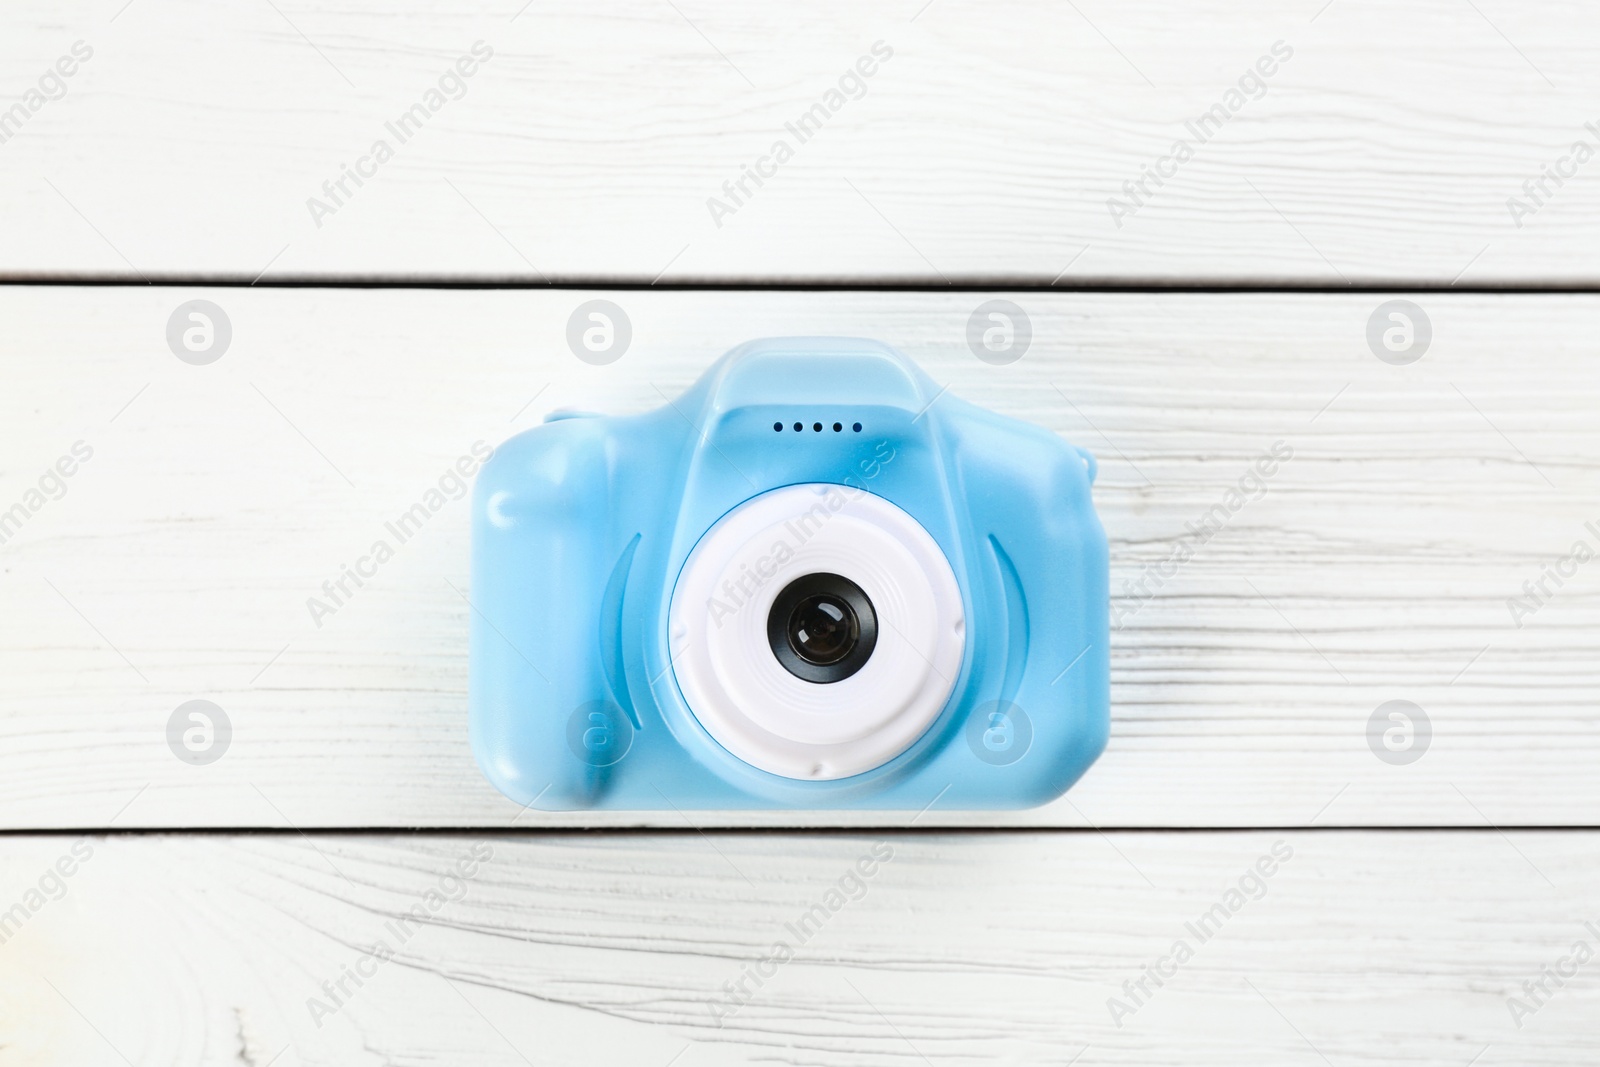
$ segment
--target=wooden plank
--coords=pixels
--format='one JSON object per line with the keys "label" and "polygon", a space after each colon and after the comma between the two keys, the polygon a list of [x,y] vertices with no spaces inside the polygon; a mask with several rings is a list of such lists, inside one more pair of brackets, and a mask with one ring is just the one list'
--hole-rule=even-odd
{"label": "wooden plank", "polygon": [[[1433,340],[1420,362],[1394,367],[1369,352],[1364,330],[1382,296],[1011,294],[1033,322],[1033,346],[1009,367],[979,362],[965,345],[967,317],[994,294],[736,293],[80,289],[0,289],[11,364],[0,400],[0,509],[20,502],[79,440],[94,451],[0,551],[0,821],[15,828],[100,827],[126,803],[119,826],[500,825],[517,813],[476,771],[465,737],[468,507],[452,499],[333,615],[315,618],[307,603],[387,532],[386,524],[442,482],[477,442],[495,443],[561,405],[625,412],[657,406],[689,384],[720,352],[754,336],[810,331],[875,336],[911,354],[954,394],[1049,427],[1100,455],[1097,504],[1112,541],[1114,727],[1108,753],[1066,800],[1029,813],[968,817],[933,808],[917,823],[1152,826],[1592,824],[1600,820],[1595,709],[1600,691],[1600,601],[1590,563],[1554,584],[1545,570],[1594,535],[1600,489],[1600,380],[1591,353],[1600,297],[1425,296]],[[632,348],[608,367],[581,363],[563,340],[569,314],[597,295],[620,303],[633,322]],[[174,709],[193,698],[216,702],[232,720],[231,748],[209,767],[175,759],[164,732]],[[231,347],[207,367],[175,359],[163,332],[173,310],[194,298],[216,301],[231,321]],[[1431,721],[1431,744],[1414,763],[1389,764],[1368,747],[1368,721],[1382,703],[1415,701]],[[758,825],[883,821],[884,816],[698,813],[696,823]],[[1257,493],[1250,468],[1279,441],[1293,453]],[[1517,619],[1507,602],[1543,581],[1538,612]],[[634,825],[633,816],[548,818]],[[642,817],[643,823],[683,826],[682,815]],[[1226,514],[1241,482],[1252,499]]]}
{"label": "wooden plank", "polygon": [[[1403,4],[1105,3],[984,5],[964,0],[916,0],[868,11],[839,0],[805,9],[724,2],[480,3],[208,5],[191,0],[69,5],[33,0],[8,6],[0,36],[3,102],[24,106],[0,145],[0,197],[9,207],[0,273],[9,276],[372,276],[634,281],[791,279],[957,281],[1584,284],[1600,281],[1600,208],[1587,155],[1600,145],[1592,92],[1600,13],[1577,0],[1528,5],[1419,0]],[[795,125],[820,104],[815,132]],[[416,105],[425,119],[390,130]],[[451,80],[461,56],[472,76]]]}
{"label": "wooden plank", "polygon": [[[1593,979],[1600,874],[1593,832],[1292,832],[942,835],[342,836],[11,837],[0,842],[0,904],[27,905],[0,945],[6,1052],[15,1062],[304,1064],[621,1062],[646,1064],[1163,1063],[1573,1064],[1593,1054],[1600,994]],[[72,875],[52,876],[64,856]]]}

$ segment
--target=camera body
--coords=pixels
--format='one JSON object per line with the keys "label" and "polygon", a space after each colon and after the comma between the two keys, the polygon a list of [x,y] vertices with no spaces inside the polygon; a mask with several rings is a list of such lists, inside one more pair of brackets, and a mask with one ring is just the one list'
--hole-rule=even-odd
{"label": "camera body", "polygon": [[472,749],[488,778],[515,802],[545,810],[632,809],[1002,809],[1038,805],[1061,795],[1103,751],[1109,728],[1108,544],[1091,502],[1094,458],[1045,430],[951,397],[907,358],[879,343],[841,337],[753,341],[728,353],[680,398],[644,415],[558,415],[504,443],[479,473],[474,490],[469,704]]}

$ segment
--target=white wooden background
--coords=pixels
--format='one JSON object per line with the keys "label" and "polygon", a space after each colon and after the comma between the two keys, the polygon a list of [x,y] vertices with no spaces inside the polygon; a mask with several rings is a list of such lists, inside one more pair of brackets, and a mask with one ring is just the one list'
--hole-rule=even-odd
{"label": "white wooden background", "polygon": [[[1595,1057],[1595,964],[1585,964],[1518,1027],[1509,1000],[1599,934],[1600,596],[1587,563],[1519,628],[1506,604],[1600,522],[1598,162],[1572,163],[1574,141],[1593,146],[1600,14],[1580,3],[1039,4],[742,5],[703,0],[585,4],[25,3],[0,13],[0,116],[81,40],[94,54],[0,148],[0,510],[81,439],[95,454],[0,552],[0,1062],[157,1064],[922,1062],[1567,1064]],[[563,404],[630,412],[661,403],[735,342],[792,331],[856,333],[898,344],[959,396],[1042,423],[1096,451],[1117,598],[1278,439],[1295,449],[1281,473],[1114,635],[1111,748],[1063,802],[1017,814],[556,816],[518,810],[480,779],[464,740],[466,511],[455,501],[321,629],[304,603],[479,440],[495,442]],[[880,39],[895,55],[720,228],[705,205]],[[495,55],[320,228],[305,206],[479,39]],[[1119,228],[1105,205],[1280,40],[1293,56]],[[1294,855],[1119,1028],[1107,1007],[1281,840]],[[877,842],[895,856],[720,1027],[712,1014],[741,976]],[[564,349],[566,316],[597,295],[628,310],[635,341],[619,363],[589,368]],[[991,368],[966,351],[966,316],[994,296],[1025,307],[1036,339],[1018,364]],[[1401,288],[1432,320],[1432,347],[1410,367],[1380,363],[1364,339],[1369,316]],[[236,734],[217,764],[184,766],[164,740],[171,709],[196,697],[223,705]],[[414,905],[430,901],[422,930],[319,1027],[308,1005]],[[235,335],[217,364],[184,365],[166,347],[167,316],[191,298],[222,305]],[[1423,706],[1434,737],[1416,763],[1386,764],[1367,747],[1367,718],[1391,698]],[[460,883],[448,871],[476,846],[493,857]],[[871,284],[868,291],[780,291],[770,283]],[[442,281],[564,289],[428,289]]]}
{"label": "white wooden background", "polygon": [[[1467,0],[1238,2],[897,0],[893,3],[756,4],[687,0],[312,3],[295,0],[218,5],[199,0],[31,1],[9,5],[0,52],[8,92],[19,93],[79,39],[95,50],[59,99],[46,104],[0,152],[0,199],[8,213],[0,269],[14,276],[59,275],[385,276],[662,281],[812,279],[1314,283],[1592,284],[1600,279],[1600,161],[1581,167],[1531,215],[1514,220],[1506,202],[1583,139],[1597,148],[1600,16],[1581,0]],[[495,54],[427,124],[320,226],[306,206],[479,39]],[[705,202],[761,155],[878,40],[895,54],[737,213],[716,225]],[[1293,56],[1119,228],[1106,203],[1157,161],[1280,40]]]}
{"label": "white wooden background", "polygon": [[[1588,833],[1518,833],[1515,845],[1488,833],[1254,832],[1124,834],[1111,843],[1086,834],[595,836],[87,837],[92,856],[64,884],[69,888],[0,949],[0,994],[10,1062],[122,1067],[128,1062],[305,1065],[626,1063],[654,1067],[748,1063],[895,1064],[1487,1064],[1565,1067],[1592,1062],[1600,1000],[1591,963],[1516,1027],[1506,1001],[1586,939],[1600,888]],[[1292,856],[1204,943],[1187,930],[1276,845]],[[15,895],[81,839],[46,835],[12,841],[1,887]],[[893,852],[801,945],[790,931],[877,844]],[[1184,939],[1194,954],[1117,1026],[1107,1003]],[[725,988],[773,955],[779,940],[797,949],[733,1012]],[[334,1002],[321,986],[359,969],[366,974],[330,1015],[307,1005]],[[389,927],[416,906],[430,917],[402,942]],[[465,880],[449,874],[486,845],[492,857]],[[393,958],[362,963],[384,941]]]}

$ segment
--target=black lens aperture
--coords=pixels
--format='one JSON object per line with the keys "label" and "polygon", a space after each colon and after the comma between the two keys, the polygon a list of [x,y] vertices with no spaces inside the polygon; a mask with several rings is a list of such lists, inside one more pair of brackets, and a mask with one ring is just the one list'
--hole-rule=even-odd
{"label": "black lens aperture", "polygon": [[808,662],[820,666],[830,665],[844,658],[856,644],[859,636],[859,622],[848,602],[827,593],[806,598],[794,609],[789,618],[788,637],[790,645],[797,654]]}
{"label": "black lens aperture", "polygon": [[822,684],[839,681],[856,673],[871,655],[877,634],[876,615],[870,600],[857,584],[835,573],[813,573],[794,580],[779,593],[768,616],[768,641],[779,662],[794,675],[806,681]]}

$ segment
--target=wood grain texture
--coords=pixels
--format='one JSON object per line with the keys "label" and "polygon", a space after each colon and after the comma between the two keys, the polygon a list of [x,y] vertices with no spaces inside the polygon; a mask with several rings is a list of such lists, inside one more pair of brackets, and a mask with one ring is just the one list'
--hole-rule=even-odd
{"label": "wood grain texture", "polygon": [[[1391,367],[1367,350],[1366,322],[1382,296],[1013,294],[1033,321],[1033,347],[1010,367],[982,364],[966,349],[966,319],[986,294],[609,292],[633,319],[633,347],[607,368],[584,365],[564,347],[566,318],[594,292],[501,292],[7,288],[0,295],[10,354],[0,402],[0,510],[18,502],[81,439],[95,453],[0,550],[0,823],[15,827],[344,826],[611,824],[684,825],[685,816],[540,816],[502,799],[478,774],[465,738],[467,506],[452,500],[334,615],[315,622],[306,604],[481,441],[495,443],[558,406],[641,411],[684,389],[720,352],[753,336],[809,332],[874,336],[906,350],[956,395],[1057,430],[1100,456],[1096,500],[1112,544],[1113,732],[1108,752],[1064,801],[1030,812],[972,817],[931,808],[916,825],[1216,826],[1593,824],[1598,822],[1599,564],[1582,564],[1557,587],[1541,576],[1600,522],[1600,382],[1591,353],[1600,297],[1424,295],[1434,341],[1420,363]],[[174,307],[199,296],[219,301],[232,321],[233,345],[216,364],[190,367],[169,352],[163,330]],[[165,742],[168,716],[190,698],[218,702],[233,721],[232,747],[210,767],[180,764]],[[1431,748],[1409,766],[1383,763],[1367,745],[1368,718],[1393,698],[1417,702],[1432,722]],[[695,813],[696,825],[882,824],[886,816]],[[1278,441],[1294,454],[1225,524],[1214,510]],[[1536,613],[1515,621],[1507,601],[1543,579],[1550,594]],[[1159,583],[1143,577],[1187,540],[1194,555]],[[1196,547],[1190,523],[1217,528]]]}
{"label": "wood grain texture", "polygon": [[[1571,967],[1576,943],[1595,951],[1600,873],[1594,833],[1305,832],[1224,834],[734,835],[416,837],[344,836],[11,837],[0,842],[0,905],[25,900],[43,877],[53,893],[0,943],[0,1008],[7,1064],[500,1064],[586,1061],[688,1067],[717,1064],[1242,1064],[1569,1065],[1592,1057],[1600,1000],[1589,963]],[[1569,975],[1535,1006],[1522,987],[1549,967]],[[74,846],[89,856],[65,879],[46,876]],[[1166,972],[1160,986],[1143,977],[1150,966]],[[1535,1009],[1513,1018],[1511,997]]]}
{"label": "wood grain texture", "polygon": [[[60,4],[34,0],[8,5],[0,38],[3,102],[23,101],[78,40],[94,55],[15,124],[0,149],[0,198],[9,208],[0,272],[9,275],[410,277],[664,281],[785,279],[1039,282],[1596,284],[1600,279],[1600,207],[1592,163],[1573,154],[1578,140],[1593,151],[1600,11],[1576,0],[1528,4],[1419,0],[1405,4],[1105,2],[982,4],[967,0],[807,5],[631,0],[609,4],[484,2],[216,5],[184,0]],[[894,53],[804,141],[788,130],[881,40]],[[402,140],[389,130],[479,40],[494,54]],[[795,153],[736,201],[724,190],[784,139]],[[1279,42],[1289,55],[1258,83],[1246,79]],[[1214,107],[1228,118],[1200,136],[1188,126]],[[350,167],[368,175],[339,194],[323,191]],[[714,218],[709,198],[722,197],[735,213]],[[393,158],[362,164],[383,139]],[[1137,210],[1114,218],[1112,197]]]}

